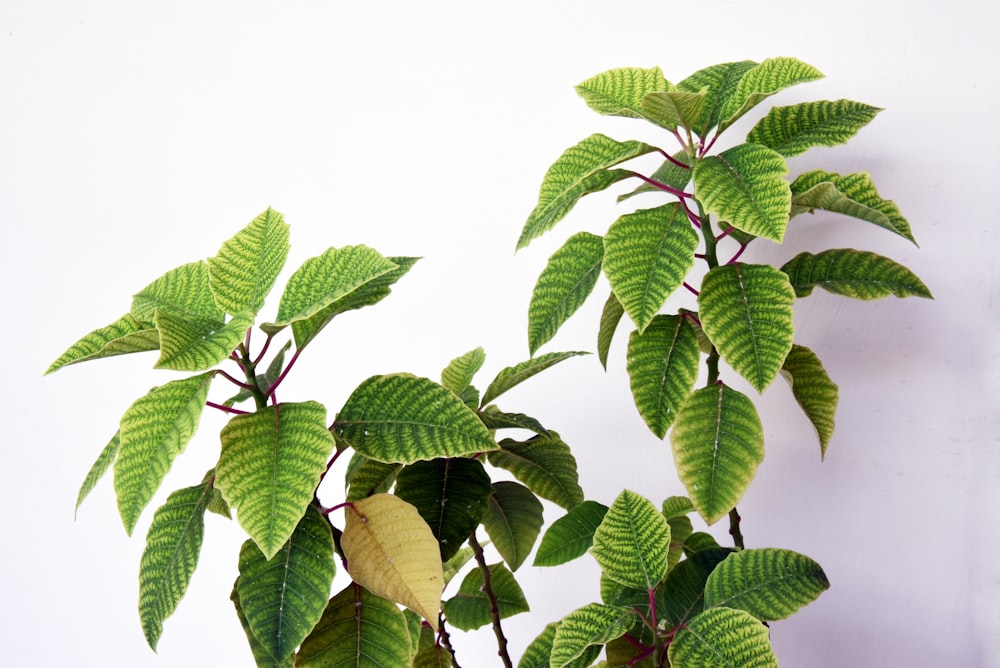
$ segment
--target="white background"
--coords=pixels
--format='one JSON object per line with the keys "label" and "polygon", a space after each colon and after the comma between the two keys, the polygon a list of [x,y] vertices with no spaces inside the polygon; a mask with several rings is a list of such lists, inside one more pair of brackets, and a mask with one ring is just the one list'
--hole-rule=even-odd
{"label": "white background", "polygon": [[[838,428],[825,462],[785,383],[778,381],[760,399],[768,455],[741,507],[747,544],[800,550],[823,564],[833,588],[771,631],[783,666],[997,666],[998,637],[998,259],[997,10],[993,3],[853,0],[812,5],[801,0],[573,2],[36,2],[8,0],[0,8],[0,179],[3,411],[0,665],[164,666],[250,665],[250,655],[229,599],[242,534],[237,524],[210,515],[199,570],[154,654],[145,646],[136,611],[137,567],[151,513],[170,490],[196,483],[216,459],[223,416],[210,411],[130,539],[121,529],[108,476],[73,518],[78,484],[133,399],[175,375],[151,370],[153,356],[131,356],[71,367],[43,380],[42,372],[73,340],[127,312],[130,295],[169,268],[214,254],[220,244],[270,204],[293,226],[289,270],[329,247],[363,242],[387,254],[425,257],[381,305],[338,319],[304,355],[282,392],[282,400],[318,399],[334,414],[358,382],[375,373],[406,371],[434,378],[450,359],[482,344],[489,354],[480,387],[499,369],[527,358],[526,314],[531,288],[548,255],[575,230],[602,232],[618,214],[612,192],[589,199],[553,232],[515,256],[514,245],[546,168],[563,150],[593,132],[670,143],[633,121],[598,117],[574,94],[573,85],[610,67],[659,65],[673,82],[708,64],[789,54],[819,67],[828,78],[773,97],[775,103],[848,97],[887,109],[845,147],[816,150],[791,161],[792,170],[871,171],[882,195],[894,199],[908,217],[921,248],[865,223],[827,216],[796,220],[785,248],[760,244],[756,258],[781,263],[799,249],[857,246],[892,256],[922,277],[937,298],[858,302],[819,293],[798,304],[797,341],[816,350],[842,391]],[[568,361],[506,396],[502,407],[532,413],[561,433],[576,451],[587,496],[608,504],[625,486],[659,501],[680,491],[667,445],[647,433],[632,405],[624,371],[624,325],[605,374],[594,356]],[[597,570],[586,556],[561,570],[523,567],[518,573],[534,610],[506,624],[515,657],[546,623],[598,597]],[[595,297],[543,351],[592,349],[604,284]],[[454,635],[464,666],[494,666],[492,633]],[[340,495],[338,471],[326,494]],[[561,514],[547,505],[547,523]]]}

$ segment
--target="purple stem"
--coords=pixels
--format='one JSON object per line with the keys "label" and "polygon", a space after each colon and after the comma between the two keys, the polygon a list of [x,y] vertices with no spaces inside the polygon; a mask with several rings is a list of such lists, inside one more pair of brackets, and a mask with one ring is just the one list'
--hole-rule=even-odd
{"label": "purple stem", "polygon": [[734,255],[726,264],[732,264],[736,262],[746,249],[750,243],[748,242],[741,244],[739,249]]}
{"label": "purple stem", "polygon": [[249,414],[248,412],[219,404],[210,401],[206,401],[206,406],[217,409],[224,412],[231,414],[238,415],[244,415]]}
{"label": "purple stem", "polygon": [[277,388],[281,383],[294,365],[301,351],[301,348],[296,350],[288,364],[268,390],[267,397],[273,401],[274,395]]}
{"label": "purple stem", "polygon": [[693,195],[645,176],[637,172],[631,172],[632,175],[639,178],[645,182],[659,189],[669,193],[681,199],[689,198]]}

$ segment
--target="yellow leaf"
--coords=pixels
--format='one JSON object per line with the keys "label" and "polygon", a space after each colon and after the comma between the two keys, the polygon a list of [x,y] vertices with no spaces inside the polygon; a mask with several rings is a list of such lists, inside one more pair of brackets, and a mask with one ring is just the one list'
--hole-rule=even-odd
{"label": "yellow leaf", "polygon": [[407,606],[422,616],[437,630],[438,613],[443,585],[442,565],[438,543],[431,530],[414,506],[391,494],[379,493],[345,506],[345,524],[341,544],[352,579],[374,594]]}

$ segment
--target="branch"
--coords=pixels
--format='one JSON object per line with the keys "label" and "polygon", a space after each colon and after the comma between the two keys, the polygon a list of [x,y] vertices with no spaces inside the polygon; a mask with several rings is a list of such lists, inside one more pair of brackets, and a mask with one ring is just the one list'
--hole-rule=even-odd
{"label": "branch", "polygon": [[491,572],[485,560],[483,549],[476,539],[474,531],[468,541],[470,546],[473,550],[475,558],[483,576],[483,590],[490,604],[493,630],[497,639],[498,653],[505,668],[514,668],[507,648],[507,640],[503,633],[497,598],[491,584]]}
{"label": "branch", "polygon": [[740,524],[741,518],[735,506],[729,513],[730,528],[729,532],[733,539],[735,547],[740,550],[745,549],[744,538],[741,531]]}

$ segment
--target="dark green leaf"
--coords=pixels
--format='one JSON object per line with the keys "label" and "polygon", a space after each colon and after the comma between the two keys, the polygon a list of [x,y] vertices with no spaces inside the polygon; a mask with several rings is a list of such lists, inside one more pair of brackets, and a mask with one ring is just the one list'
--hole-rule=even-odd
{"label": "dark green leaf", "polygon": [[403,469],[404,465],[396,463],[385,463],[370,459],[355,452],[349,469],[347,482],[349,486],[349,491],[345,500],[349,502],[368,497],[376,493],[388,492],[394,483],[399,472]]}
{"label": "dark green leaf", "polygon": [[568,446],[564,443],[556,432],[550,432],[548,436],[538,435],[523,443],[507,439],[500,442],[500,449],[488,454],[490,464],[507,470],[536,494],[567,509],[573,508],[584,500],[583,492],[579,484],[576,462]]}
{"label": "dark green leaf", "polygon": [[665,582],[656,592],[657,615],[672,627],[678,626],[699,613],[704,609],[704,593],[705,583],[716,566],[731,554],[731,550],[719,547],[695,552],[671,570]]}
{"label": "dark green leaf", "polygon": [[509,428],[525,429],[547,437],[550,434],[537,419],[523,414],[502,412],[496,406],[492,405],[477,413],[488,429],[493,430]]}
{"label": "dark green leaf", "polygon": [[599,328],[597,345],[598,355],[603,368],[607,370],[607,360],[613,338],[624,312],[624,308],[613,291],[609,296],[602,311]]}
{"label": "dark green leaf", "polygon": [[705,606],[734,608],[747,611],[758,619],[765,621],[775,621],[787,618],[801,608],[814,600],[831,585],[819,564],[804,555],[788,550],[772,549],[749,549],[731,554],[709,576],[705,588]]}
{"label": "dark green leaf", "polygon": [[492,484],[493,492],[487,499],[487,509],[482,518],[482,523],[495,547],[512,571],[516,571],[527,557],[534,545],[543,523],[543,508],[541,503],[531,491],[518,483],[507,481],[499,481]]}
{"label": "dark green leaf", "polygon": [[836,410],[839,396],[838,386],[830,379],[818,357],[809,349],[803,346],[793,345],[783,365],[781,373],[790,384],[795,398],[816,430],[821,446],[821,457],[825,457],[826,449],[834,431]]}
{"label": "dark green leaf", "polygon": [[[444,612],[449,624],[454,627],[466,631],[477,629],[491,623],[492,619],[490,601],[483,590],[484,582],[482,570],[476,567],[465,577],[457,594],[444,603]],[[500,618],[504,619],[522,612],[529,612],[529,606],[520,587],[511,573],[503,563],[489,565],[491,576],[491,588],[497,600],[497,606]]]}
{"label": "dark green leaf", "polygon": [[534,566],[557,566],[582,556],[590,549],[593,543],[594,534],[608,511],[608,507],[595,501],[587,500],[574,507],[565,515],[557,520],[548,528],[543,536],[534,560]]}
{"label": "dark green leaf", "polygon": [[590,645],[602,645],[625,634],[636,619],[635,612],[627,608],[591,603],[568,614],[558,626],[553,642],[550,661],[552,668],[563,668],[582,655]]}
{"label": "dark green leaf", "polygon": [[807,297],[815,287],[820,287],[832,293],[863,300],[872,300],[892,295],[900,298],[911,296],[932,298],[930,291],[922,281],[906,267],[886,257],[870,252],[851,249],[832,249],[815,254],[802,252],[780,268],[788,275],[797,297]]}
{"label": "dark green leaf", "polygon": [[485,405],[491,402],[504,393],[535,375],[556,364],[572,357],[589,354],[585,352],[572,351],[548,353],[502,369],[490,384],[482,397],[481,404]]}

